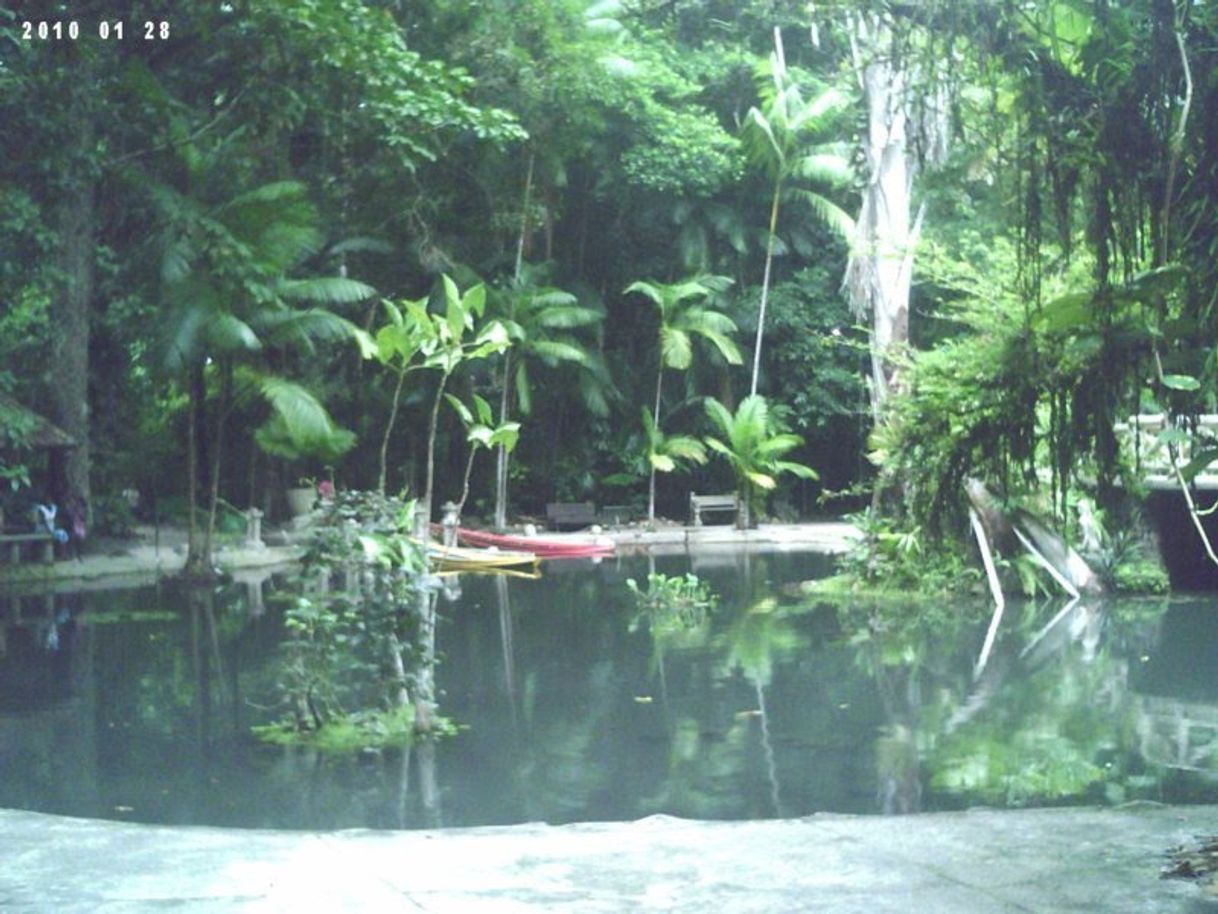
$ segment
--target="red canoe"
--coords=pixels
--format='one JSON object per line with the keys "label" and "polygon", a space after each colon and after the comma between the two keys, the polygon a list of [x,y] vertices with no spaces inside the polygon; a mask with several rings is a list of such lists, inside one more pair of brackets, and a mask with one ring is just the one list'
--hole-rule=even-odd
{"label": "red canoe", "polygon": [[613,542],[608,540],[578,540],[574,541],[550,540],[528,536],[501,535],[478,530],[458,528],[458,541],[466,546],[485,547],[495,547],[506,550],[517,550],[530,552],[541,558],[557,559],[562,558],[577,558],[603,556],[614,552],[615,546]]}

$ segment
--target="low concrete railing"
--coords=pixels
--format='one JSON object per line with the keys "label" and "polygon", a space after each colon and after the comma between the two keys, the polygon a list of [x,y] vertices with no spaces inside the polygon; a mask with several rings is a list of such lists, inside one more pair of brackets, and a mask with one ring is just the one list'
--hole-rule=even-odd
{"label": "low concrete railing", "polygon": [[[1162,433],[1170,428],[1165,414],[1140,414],[1114,425],[1116,436],[1124,454],[1142,471],[1144,484],[1150,489],[1175,489],[1179,485],[1172,462],[1172,452],[1174,447],[1176,466],[1182,469],[1205,449],[1218,446],[1218,414],[1205,414],[1197,417],[1196,425],[1179,425],[1180,436],[1171,436],[1177,440],[1166,440]],[[1218,490],[1218,461],[1213,461],[1193,478],[1192,483],[1198,490]]]}

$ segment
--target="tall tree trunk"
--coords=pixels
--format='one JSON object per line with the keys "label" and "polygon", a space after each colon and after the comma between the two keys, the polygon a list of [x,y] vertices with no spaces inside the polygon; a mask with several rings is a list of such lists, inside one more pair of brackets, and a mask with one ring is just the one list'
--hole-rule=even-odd
{"label": "tall tree trunk", "polygon": [[395,425],[400,405],[400,398],[407,372],[404,368],[399,374],[395,388],[390,412],[382,440],[379,457],[378,492],[383,495],[385,493],[387,477],[387,461],[390,438]]}
{"label": "tall tree trunk", "polygon": [[763,278],[753,361],[750,394],[754,396],[757,392],[760,359],[771,274],[776,227],[780,202],[781,178],[776,178],[773,194]]}
{"label": "tall tree trunk", "polygon": [[[514,267],[514,280],[518,283],[522,275],[528,230],[535,162],[535,152],[531,150],[529,155],[522,208],[522,214]],[[507,525],[507,494],[509,453],[506,447],[501,444],[497,447],[494,527],[502,531]],[[507,422],[510,408],[511,356],[510,350],[503,353],[503,377],[499,413],[500,426]]]}
{"label": "tall tree trunk", "polygon": [[914,169],[907,140],[909,117],[909,75],[905,66],[892,52],[893,35],[890,23],[861,13],[853,22],[852,40],[856,69],[863,91],[868,113],[868,128],[865,140],[866,183],[854,248],[848,267],[845,284],[852,309],[860,319],[871,318],[872,380],[872,406],[876,419],[895,381],[895,368],[891,358],[894,348],[908,342],[909,321],[908,310],[913,250],[921,220],[910,225],[910,204]]}
{"label": "tall tree trunk", "polygon": [[[660,415],[663,368],[662,362],[657,375],[656,393],[653,417],[656,436],[660,435]],[[652,462],[650,467],[649,488],[648,520],[653,523],[655,519],[656,484],[656,468]]]}
{"label": "tall tree trunk", "polygon": [[219,487],[226,420],[232,405],[232,363],[226,361],[223,365],[219,408],[216,411],[215,435],[210,467],[210,475],[208,491],[207,524],[204,533],[202,554],[205,564],[201,570],[209,576],[212,572],[212,563],[213,545],[219,497]]}
{"label": "tall tree trunk", "polygon": [[205,467],[209,480],[206,486],[201,483],[200,464],[206,464],[207,456],[201,453],[200,442],[206,418],[204,408],[206,393],[203,364],[191,366],[188,383],[189,409],[188,423],[187,460],[188,484],[188,538],[187,555],[183,573],[189,577],[203,577],[210,574],[212,562],[210,536],[206,529],[200,529],[198,504],[201,489],[211,490],[211,468]]}
{"label": "tall tree trunk", "polygon": [[470,482],[474,460],[477,453],[477,446],[471,442],[470,452],[468,454],[464,471],[462,489],[460,499],[457,503],[457,507],[456,514],[459,521],[470,492]]}
{"label": "tall tree trunk", "polygon": [[[509,454],[505,445],[501,444],[497,448],[494,523],[495,529],[502,530],[507,527],[507,490]],[[503,376],[499,409],[499,422],[501,426],[508,421],[510,400],[511,358],[510,350],[503,353]]]}
{"label": "tall tree trunk", "polygon": [[199,552],[201,544],[198,538],[197,515],[198,460],[197,439],[198,411],[195,400],[200,396],[196,382],[196,372],[192,367],[188,383],[187,449],[188,501],[187,509],[188,517],[186,572],[191,574],[194,569],[202,565]]}
{"label": "tall tree trunk", "polygon": [[438,388],[434,399],[428,426],[425,487],[420,499],[420,505],[427,522],[430,523],[432,515],[431,508],[434,474],[434,455],[439,409],[445,387],[451,372],[445,371],[441,376]]}
{"label": "tall tree trunk", "polygon": [[[60,236],[59,263],[63,278],[61,287],[52,299],[50,311],[52,382],[50,396],[51,417],[56,424],[75,439],[77,447],[67,452],[65,461],[66,491],[57,494],[63,497],[75,492],[88,503],[90,496],[90,426],[88,398],[90,311],[95,286],[96,216],[96,186],[87,162],[75,167],[57,214]],[[90,151],[93,141],[93,127],[89,117],[81,116],[78,137],[82,150]]]}

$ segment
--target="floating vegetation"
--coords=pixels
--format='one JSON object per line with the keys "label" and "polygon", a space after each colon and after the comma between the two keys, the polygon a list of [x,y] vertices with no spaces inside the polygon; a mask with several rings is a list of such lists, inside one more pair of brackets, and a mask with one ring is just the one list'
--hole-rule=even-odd
{"label": "floating vegetation", "polygon": [[659,573],[650,573],[647,579],[647,589],[643,590],[632,577],[625,582],[635,599],[640,614],[631,627],[635,629],[640,618],[646,616],[653,628],[660,627],[687,629],[697,628],[706,623],[709,614],[717,604],[718,598],[708,584],[691,572],[681,576],[670,576]]}

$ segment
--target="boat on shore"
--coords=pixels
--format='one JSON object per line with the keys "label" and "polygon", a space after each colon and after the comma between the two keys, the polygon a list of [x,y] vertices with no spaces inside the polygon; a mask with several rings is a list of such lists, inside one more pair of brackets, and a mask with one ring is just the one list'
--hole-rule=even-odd
{"label": "boat on shore", "polygon": [[468,547],[490,548],[531,553],[542,559],[582,558],[604,556],[614,553],[615,544],[606,538],[590,539],[548,539],[530,536],[505,535],[459,527],[457,531],[458,542]]}
{"label": "boat on shore", "polygon": [[533,552],[492,548],[468,548],[460,546],[448,546],[430,541],[427,545],[428,558],[437,572],[484,571],[506,569],[518,569],[535,567],[541,558]]}

